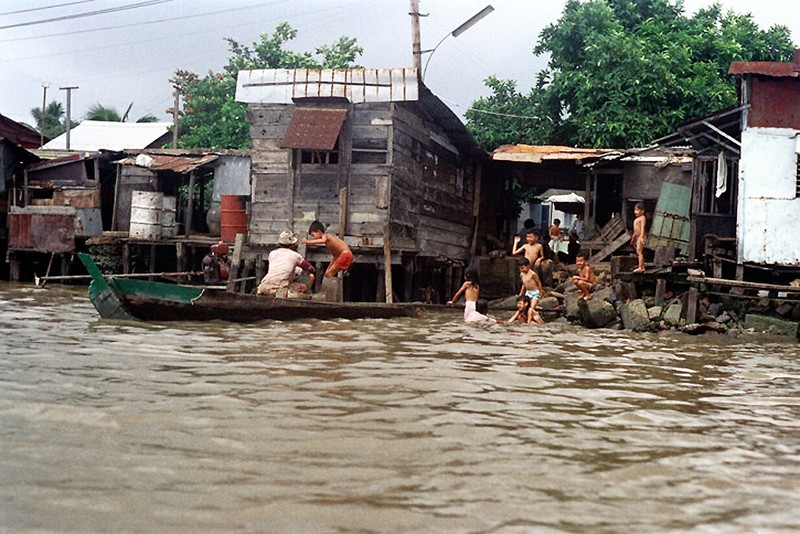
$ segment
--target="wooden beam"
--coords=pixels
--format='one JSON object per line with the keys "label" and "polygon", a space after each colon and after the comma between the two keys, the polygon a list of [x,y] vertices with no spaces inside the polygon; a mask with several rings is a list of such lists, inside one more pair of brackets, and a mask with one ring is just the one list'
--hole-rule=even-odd
{"label": "wooden beam", "polygon": [[393,303],[393,293],[391,253],[390,234],[390,226],[387,222],[383,228],[384,250],[384,268],[385,290],[385,303]]}
{"label": "wooden beam", "polygon": [[720,286],[773,291],[777,291],[791,293],[800,293],[800,287],[791,286],[776,284],[749,282],[738,280],[732,280],[699,276],[689,276],[686,281],[704,283],[710,285],[716,285]]}
{"label": "wooden beam", "polygon": [[193,212],[194,197],[195,175],[195,171],[191,171],[190,173],[188,193],[188,201],[186,214],[185,221],[185,236],[189,237],[192,222]]}

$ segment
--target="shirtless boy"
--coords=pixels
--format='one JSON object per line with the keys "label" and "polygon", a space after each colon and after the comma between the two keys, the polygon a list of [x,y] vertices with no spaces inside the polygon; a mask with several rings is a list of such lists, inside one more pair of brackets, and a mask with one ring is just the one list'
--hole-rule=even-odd
{"label": "shirtless boy", "polygon": [[534,267],[538,267],[544,258],[544,253],[542,245],[538,242],[541,232],[537,229],[530,229],[526,234],[526,243],[518,247],[520,240],[519,236],[515,236],[511,254],[514,255],[524,252],[524,256],[528,259],[529,265]]}
{"label": "shirtless boy", "polygon": [[635,247],[636,252],[638,259],[638,267],[632,272],[636,273],[645,272],[644,249],[646,241],[646,220],[644,208],[641,203],[637,203],[634,207],[634,214],[636,218],[633,224],[633,235],[631,239],[630,244]]}
{"label": "shirtless boy", "polygon": [[464,282],[452,299],[447,302],[447,306],[452,306],[459,298],[463,293],[465,300],[464,320],[466,321],[469,315],[476,310],[476,304],[479,299],[480,291],[480,284],[478,278],[478,274],[475,269],[469,268],[464,271]]}
{"label": "shirtless boy", "polygon": [[530,299],[530,309],[533,310],[533,321],[538,324],[543,324],[543,320],[535,309],[541,296],[542,289],[542,285],[536,272],[531,269],[529,260],[526,258],[521,258],[518,263],[522,285],[519,295],[527,295]]}
{"label": "shirtless boy", "polygon": [[586,262],[586,257],[584,253],[578,253],[576,257],[576,265],[578,268],[577,274],[572,277],[572,280],[576,287],[581,291],[583,299],[587,301],[592,298],[591,293],[593,286],[597,284],[597,279],[592,269]]}
{"label": "shirtless boy", "polygon": [[325,277],[334,277],[338,272],[347,270],[353,261],[353,255],[348,245],[341,239],[331,234],[326,233],[324,225],[319,221],[315,221],[310,224],[308,232],[312,239],[303,238],[300,243],[309,244],[324,244],[332,255],[333,258],[325,273]]}

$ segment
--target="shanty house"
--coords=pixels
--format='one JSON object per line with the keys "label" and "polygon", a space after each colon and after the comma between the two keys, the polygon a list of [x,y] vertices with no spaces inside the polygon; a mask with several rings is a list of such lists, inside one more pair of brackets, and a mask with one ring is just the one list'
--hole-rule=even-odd
{"label": "shanty house", "polygon": [[800,244],[794,231],[794,225],[800,217],[800,49],[797,49],[792,62],[732,62],[729,72],[737,77],[742,115],[741,150],[738,179],[737,245],[738,263],[800,265]]}
{"label": "shanty house", "polygon": [[[391,270],[385,272],[384,265],[402,265],[394,279],[398,294],[410,301],[413,287],[429,281],[412,281],[415,272],[429,274],[439,268],[447,292],[460,276],[459,266],[466,264],[475,252],[481,183],[481,163],[488,157],[478,146],[456,115],[418,80],[416,69],[278,69],[239,72],[236,100],[248,103],[253,142],[252,197],[249,227],[249,244],[267,245],[276,243],[281,231],[290,229],[303,236],[314,219],[329,225],[328,231],[339,235],[353,248],[356,268],[377,272],[376,296],[383,301],[382,289],[392,284]],[[309,248],[305,256],[314,262],[330,258],[325,250]],[[352,298],[371,298],[366,293]]]}

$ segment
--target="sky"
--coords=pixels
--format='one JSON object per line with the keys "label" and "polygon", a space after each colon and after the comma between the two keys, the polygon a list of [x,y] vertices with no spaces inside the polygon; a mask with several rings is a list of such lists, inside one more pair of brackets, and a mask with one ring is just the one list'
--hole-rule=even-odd
{"label": "sky", "polygon": [[[174,103],[169,79],[178,68],[202,74],[221,71],[230,53],[225,37],[250,46],[263,32],[271,33],[277,24],[286,20],[299,34],[287,48],[298,51],[313,51],[318,45],[334,43],[340,36],[355,37],[365,52],[356,62],[367,68],[412,67],[410,0],[179,0],[0,0],[0,113],[16,121],[35,124],[29,110],[42,106],[43,84],[47,84],[47,102],[57,100],[66,107],[66,91],[59,88],[72,86],[71,117],[81,121],[91,106],[98,104],[114,108],[122,115],[131,103],[130,121],[151,113],[163,121],[172,120],[164,111]],[[542,28],[557,21],[564,7],[564,0],[420,0],[422,49],[432,49],[441,41],[435,53],[423,55],[426,85],[461,117],[473,101],[490,94],[483,81],[490,75],[516,80],[520,89],[526,92],[534,82],[536,73],[546,66],[547,58],[532,54]],[[776,24],[788,25],[796,46],[800,41],[800,4],[795,0],[720,0],[722,6],[740,13],[751,13],[762,30]],[[447,34],[490,3],[496,10],[457,38]],[[711,4],[712,0],[684,0],[687,14]]]}

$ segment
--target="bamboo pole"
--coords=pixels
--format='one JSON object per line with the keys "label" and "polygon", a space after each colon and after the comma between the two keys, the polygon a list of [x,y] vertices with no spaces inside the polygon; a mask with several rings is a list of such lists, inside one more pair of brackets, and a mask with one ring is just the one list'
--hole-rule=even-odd
{"label": "bamboo pole", "polygon": [[[203,272],[191,271],[186,271],[182,272],[171,272],[149,273],[112,274],[104,275],[109,278],[128,278],[151,277],[176,276],[188,276],[201,275]],[[34,278],[34,282],[37,287],[44,287],[44,281],[59,280],[82,280],[91,279],[92,275],[57,275],[40,277],[35,275]]]}

